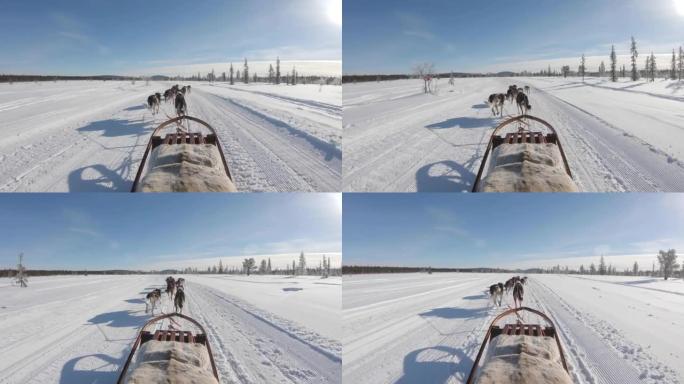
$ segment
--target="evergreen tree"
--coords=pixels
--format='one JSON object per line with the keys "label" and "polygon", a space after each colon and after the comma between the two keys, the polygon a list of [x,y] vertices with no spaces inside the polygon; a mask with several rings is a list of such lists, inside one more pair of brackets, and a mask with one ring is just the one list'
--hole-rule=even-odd
{"label": "evergreen tree", "polygon": [[300,274],[306,274],[306,260],[303,252],[301,252],[300,255],[299,260],[299,264],[298,269],[299,267]]}
{"label": "evergreen tree", "polygon": [[653,52],[651,52],[649,68],[649,71],[651,82],[654,82],[657,70],[656,60],[655,56]]}
{"label": "evergreen tree", "polygon": [[272,64],[269,64],[268,78],[268,82],[271,83],[273,83],[274,79],[274,70]]}
{"label": "evergreen tree", "polygon": [[259,272],[262,275],[267,273],[267,263],[265,259],[262,259],[260,263]]}
{"label": "evergreen tree", "polygon": [[616,83],[617,79],[617,72],[616,68],[617,64],[617,59],[615,49],[613,44],[611,51],[610,60],[611,58],[611,81]]}
{"label": "evergreen tree", "polygon": [[602,255],[600,259],[599,268],[599,274],[601,275],[605,275],[607,271],[607,269],[603,255]]}
{"label": "evergreen tree", "polygon": [[222,73],[221,81],[224,82],[226,81],[226,74],[227,73],[223,72]]}
{"label": "evergreen tree", "polygon": [[276,72],[275,74],[276,84],[280,84],[281,73],[280,72],[280,60],[278,56],[276,64]]}
{"label": "evergreen tree", "polygon": [[633,275],[636,276],[638,275],[638,263],[635,261],[632,269]]}
{"label": "evergreen tree", "polygon": [[294,275],[298,274],[296,272],[295,260],[293,260],[292,263],[292,271],[293,275]]}
{"label": "evergreen tree", "polygon": [[593,262],[592,264],[591,262],[590,266],[590,270],[589,270],[591,275],[594,275],[596,272],[596,268]]}
{"label": "evergreen tree", "polygon": [[582,77],[582,78],[583,83],[585,79],[586,65],[586,61],[585,56],[586,55],[582,54],[579,70]]}
{"label": "evergreen tree", "polygon": [[296,85],[297,81],[297,75],[295,67],[293,65],[292,76],[292,80],[291,84],[294,85]]}
{"label": "evergreen tree", "polygon": [[599,77],[603,77],[605,73],[605,65],[603,61],[602,60],[599,66],[598,73],[599,71]]}
{"label": "evergreen tree", "polygon": [[221,274],[225,273],[224,272],[224,268],[222,262],[222,260],[220,260],[219,263],[218,273]]}
{"label": "evergreen tree", "polygon": [[243,81],[245,84],[249,83],[249,69],[247,60],[245,57],[244,62],[243,77]]}
{"label": "evergreen tree", "polygon": [[269,274],[273,271],[272,270],[271,260],[269,256],[268,261],[267,267],[267,271]]}
{"label": "evergreen tree", "polygon": [[678,63],[678,80],[681,81],[683,76],[684,76],[684,50],[681,45],[679,48]]}
{"label": "evergreen tree", "polygon": [[636,81],[638,80],[638,76],[637,63],[636,61],[638,57],[638,54],[636,42],[633,36],[631,38],[631,44],[630,48],[631,58],[632,69],[631,78],[632,81]]}
{"label": "evergreen tree", "polygon": [[229,71],[230,77],[230,85],[234,85],[234,69],[232,64],[231,62]]}
{"label": "evergreen tree", "polygon": [[676,58],[675,50],[673,48],[672,54],[671,67],[670,74],[670,78],[671,80],[675,80],[677,79],[677,75]]}

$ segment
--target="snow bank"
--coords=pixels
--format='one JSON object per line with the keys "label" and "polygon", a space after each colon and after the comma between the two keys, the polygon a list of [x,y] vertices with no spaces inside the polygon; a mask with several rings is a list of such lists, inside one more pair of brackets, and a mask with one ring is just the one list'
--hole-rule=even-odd
{"label": "snow bank", "polygon": [[520,144],[506,144],[498,146],[493,152],[486,178],[480,184],[479,190],[483,192],[578,192],[577,187],[570,176],[566,173],[560,152],[555,144],[536,144],[522,143]]}
{"label": "snow bank", "polygon": [[213,375],[209,356],[206,347],[200,344],[184,343],[169,341],[149,341],[141,346],[130,374],[127,378],[126,383],[131,384],[165,384],[169,383],[182,384],[217,384],[218,382]]}
{"label": "snow bank", "polygon": [[480,370],[476,380],[477,384],[511,383],[542,384],[571,384],[572,381],[562,365],[559,351],[553,337],[539,337],[520,335],[500,335],[491,339],[484,365]]}
{"label": "snow bank", "polygon": [[138,187],[137,191],[142,192],[237,192],[233,183],[225,174],[220,154],[216,146],[208,144],[183,144],[175,145],[160,145],[152,151],[150,159],[150,170],[145,176]]}

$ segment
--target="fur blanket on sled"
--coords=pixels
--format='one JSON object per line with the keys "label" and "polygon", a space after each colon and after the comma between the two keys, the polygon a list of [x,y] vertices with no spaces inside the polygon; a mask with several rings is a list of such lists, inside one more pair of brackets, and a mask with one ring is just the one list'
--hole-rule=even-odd
{"label": "fur blanket on sled", "polygon": [[136,354],[136,358],[131,367],[125,381],[128,384],[219,384],[213,375],[209,356],[206,347],[200,344],[185,343],[170,341],[149,341],[142,345]]}
{"label": "fur blanket on sled", "polygon": [[482,192],[578,192],[577,187],[573,180],[566,172],[559,148],[554,144],[536,144],[523,143],[519,144],[502,144],[493,150],[485,178],[480,183],[478,189]]}
{"label": "fur blanket on sled", "polygon": [[225,172],[220,154],[216,146],[208,144],[182,144],[166,145],[162,144],[155,148],[151,153],[147,172],[137,187],[137,191],[142,192],[237,192],[235,186],[227,176]]}
{"label": "fur blanket on sled", "polygon": [[517,335],[513,336],[505,335],[499,335],[490,341],[484,363],[478,372],[475,382],[477,384],[573,384],[570,376],[563,368],[559,352],[554,338],[550,337]]}

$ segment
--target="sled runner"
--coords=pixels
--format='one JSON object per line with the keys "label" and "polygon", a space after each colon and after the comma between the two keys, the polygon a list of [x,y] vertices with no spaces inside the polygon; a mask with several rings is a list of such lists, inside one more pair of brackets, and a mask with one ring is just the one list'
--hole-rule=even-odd
{"label": "sled runner", "polygon": [[[185,315],[177,313],[172,313],[153,318],[142,327],[118,378],[117,384],[168,383],[178,383],[219,384],[219,378],[209,343],[203,327],[195,320]],[[188,330],[176,330],[174,324],[179,324],[174,318],[182,319],[196,327],[198,331],[194,333]],[[170,321],[169,329],[152,329],[165,319]]]}
{"label": "sled runner", "polygon": [[[137,172],[131,192],[236,192],[231,175],[215,130],[207,123],[197,118],[189,116],[181,116],[171,119],[159,125],[153,132]],[[209,130],[208,135],[200,132],[189,132],[190,122],[198,123],[203,130]],[[169,128],[176,128],[162,137],[161,131]]]}
{"label": "sled runner", "polygon": [[[482,343],[467,380],[465,384],[523,384],[572,384],[562,347],[555,327],[550,318],[540,311],[526,307],[507,310],[497,316],[492,322]],[[547,325],[524,323],[520,320],[520,312],[530,312],[540,317]],[[508,323],[502,326],[496,324],[502,319],[510,315],[515,315],[517,319],[516,323]]]}
{"label": "sled runner", "polygon": [[[577,187],[572,179],[572,174],[556,130],[547,122],[539,118],[529,115],[523,115],[508,119],[497,126],[491,136],[472,189],[473,192],[577,192]],[[544,128],[549,132],[535,131],[530,129],[531,125],[536,123]],[[510,128],[518,128],[511,133]],[[506,133],[501,133],[506,129],[510,130]]]}

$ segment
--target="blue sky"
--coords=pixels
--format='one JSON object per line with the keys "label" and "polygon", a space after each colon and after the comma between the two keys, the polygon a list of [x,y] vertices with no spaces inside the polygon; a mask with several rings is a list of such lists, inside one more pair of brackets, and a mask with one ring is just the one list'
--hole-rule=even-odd
{"label": "blue sky", "polygon": [[233,60],[237,61],[244,57],[254,60],[275,60],[276,54],[286,60],[341,60],[341,0],[207,0],[190,2],[177,0],[118,0],[76,0],[62,1],[40,0],[3,0],[0,4],[0,23],[3,27],[3,36],[0,40],[0,72],[54,74],[114,74],[129,73],[148,68]]}
{"label": "blue sky", "polygon": [[0,269],[15,265],[18,253],[24,251],[28,268],[86,268],[90,269],[129,268],[172,261],[222,256],[256,255],[307,252],[341,252],[341,198],[339,194],[156,194],[152,195],[78,194],[7,194],[0,197],[0,232],[4,235],[0,249]]}
{"label": "blue sky", "polygon": [[682,249],[684,245],[684,195],[678,194],[643,194],[407,194],[345,194],[343,201],[344,264],[469,267],[484,266],[537,266],[540,260],[574,258],[589,256],[610,255],[656,255],[659,249],[672,248]]}
{"label": "blue sky", "polygon": [[[514,1],[502,0],[479,1],[471,0],[344,0],[343,59],[344,73],[408,73],[413,65],[420,62],[434,62],[440,71],[496,71],[510,68],[520,70],[521,66],[512,63],[526,63],[530,70],[540,70],[539,60],[563,58],[579,58],[583,52],[589,56],[602,55],[607,61],[611,44],[615,44],[619,54],[628,53],[630,36],[635,35],[643,53],[652,51],[666,53],[684,43],[684,0],[518,0]],[[565,64],[576,66],[574,61]]]}

